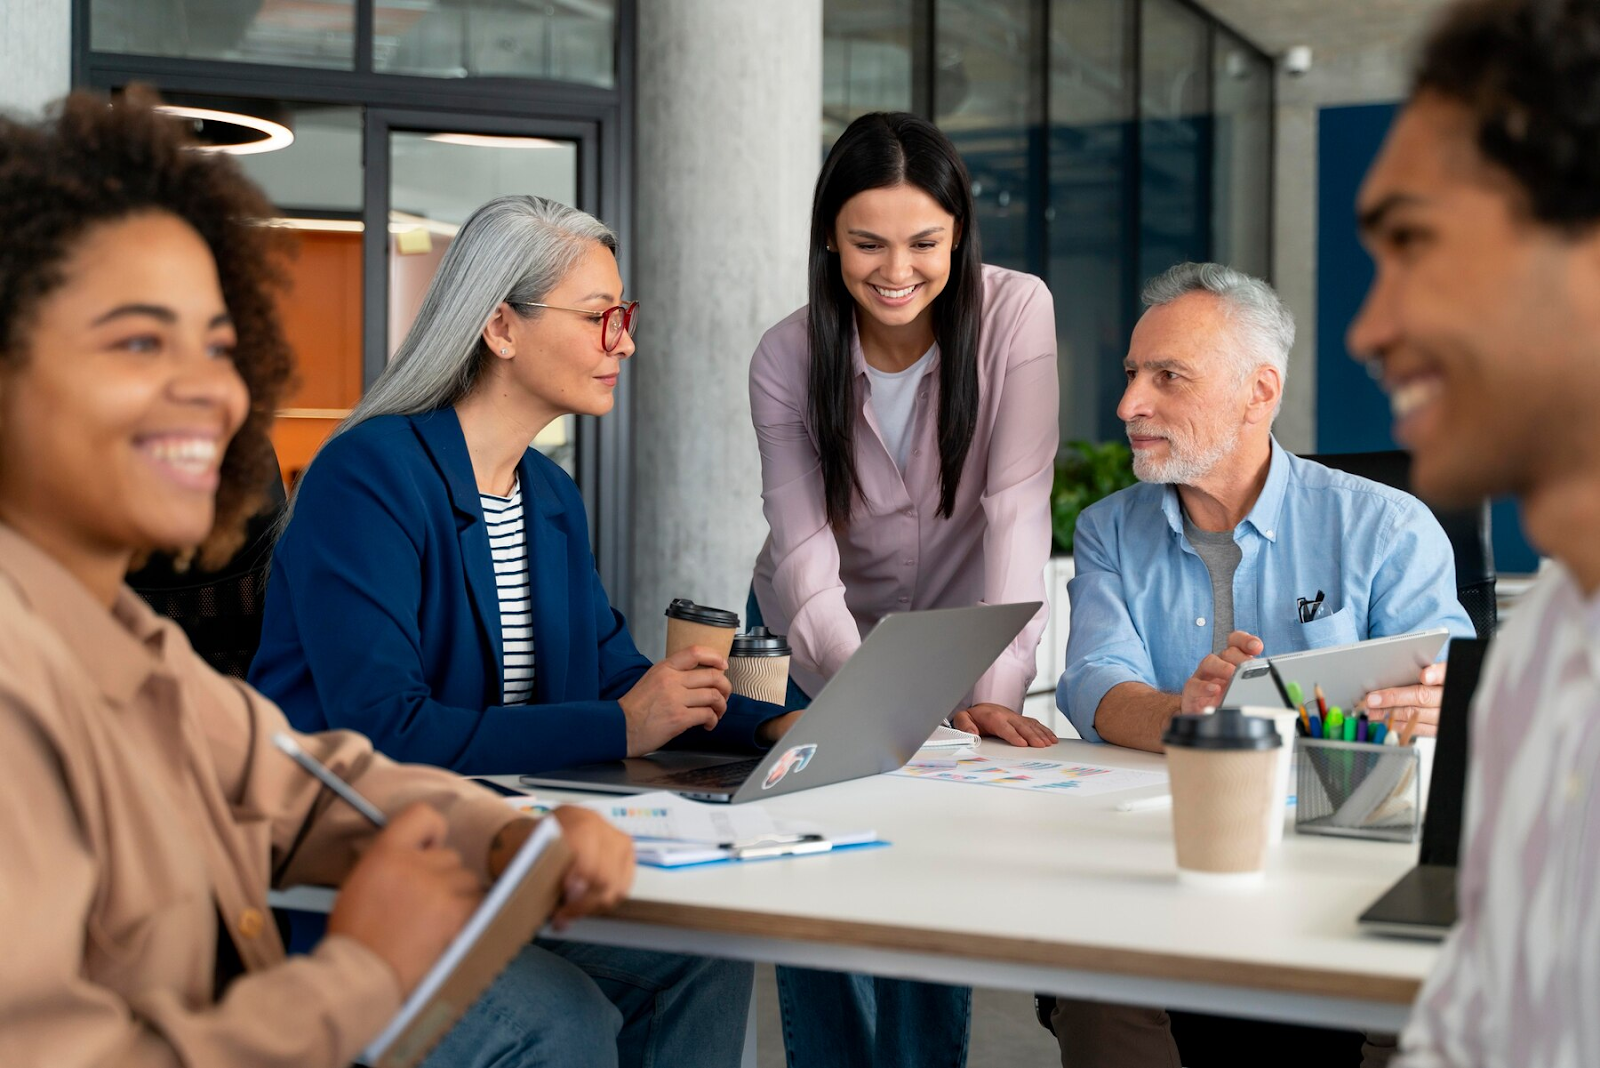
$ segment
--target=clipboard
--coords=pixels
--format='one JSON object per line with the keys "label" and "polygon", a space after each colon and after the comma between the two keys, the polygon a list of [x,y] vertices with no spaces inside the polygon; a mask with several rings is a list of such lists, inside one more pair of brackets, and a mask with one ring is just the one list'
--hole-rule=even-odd
{"label": "clipboard", "polygon": [[545,818],[523,844],[464,927],[404,1003],[400,1011],[360,1055],[361,1062],[374,1068],[416,1068],[547,921],[560,899],[562,878],[571,860],[555,820]]}

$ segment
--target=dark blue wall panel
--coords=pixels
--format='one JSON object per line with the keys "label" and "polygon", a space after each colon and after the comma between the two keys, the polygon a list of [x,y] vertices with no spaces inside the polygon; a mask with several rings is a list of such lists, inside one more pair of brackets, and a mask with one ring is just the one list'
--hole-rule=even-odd
{"label": "dark blue wall panel", "polygon": [[[1359,243],[1354,222],[1354,203],[1363,177],[1376,155],[1398,106],[1391,104],[1323,108],[1319,114],[1319,154],[1317,296],[1317,452],[1354,452],[1394,448],[1387,400],[1363,367],[1349,358],[1344,336],[1372,280],[1372,263]],[[1515,505],[1509,501],[1496,502],[1493,516],[1496,565],[1503,572],[1534,571],[1538,559],[1522,535]]]}

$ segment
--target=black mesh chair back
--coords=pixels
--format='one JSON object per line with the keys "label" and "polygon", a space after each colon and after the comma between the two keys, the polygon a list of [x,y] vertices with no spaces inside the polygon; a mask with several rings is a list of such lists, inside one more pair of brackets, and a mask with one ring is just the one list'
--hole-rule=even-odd
{"label": "black mesh chair back", "polygon": [[285,489],[274,471],[265,508],[248,522],[245,545],[223,566],[211,572],[194,568],[181,572],[175,570],[169,557],[156,555],[141,570],[128,574],[127,583],[157,611],[182,627],[195,651],[218,672],[243,680],[260,642],[265,591],[275,526],[285,506]]}
{"label": "black mesh chair back", "polygon": [[[1458,510],[1430,508],[1444,530],[1454,550],[1458,599],[1468,614],[1480,639],[1491,638],[1497,623],[1496,574],[1493,557],[1490,504],[1485,500],[1476,507]],[[1303,458],[1405,491],[1410,493],[1410,454],[1400,450],[1374,452],[1308,455]]]}

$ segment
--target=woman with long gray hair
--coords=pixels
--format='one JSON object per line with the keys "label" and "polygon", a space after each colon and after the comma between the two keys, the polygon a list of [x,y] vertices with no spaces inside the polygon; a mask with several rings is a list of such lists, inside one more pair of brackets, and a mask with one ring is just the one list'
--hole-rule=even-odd
{"label": "woman with long gray hair", "polygon": [[[579,488],[557,465],[528,446],[543,428],[567,414],[603,415],[611,410],[622,362],[632,354],[637,304],[623,301],[614,234],[590,215],[543,198],[509,195],[479,207],[451,243],[411,329],[383,374],[306,470],[275,550],[260,648],[249,676],[302,729],[352,728],[396,760],[436,764],[469,774],[525,773],[652,752],[693,727],[694,746],[758,750],[780,708],[730,695],[723,657],[694,647],[654,665],[637,651],[623,617],[612,608],[596,572]],[[602,994],[622,1012],[617,1044],[602,1043],[602,1063],[737,1064],[751,979],[749,965],[560,942],[539,942],[521,955],[533,982],[580,989],[607,1011]],[[517,1014],[531,1028],[572,1009],[532,990]],[[453,1034],[447,1042],[481,1041],[482,1036]],[[594,1017],[618,1027],[616,1011]]]}

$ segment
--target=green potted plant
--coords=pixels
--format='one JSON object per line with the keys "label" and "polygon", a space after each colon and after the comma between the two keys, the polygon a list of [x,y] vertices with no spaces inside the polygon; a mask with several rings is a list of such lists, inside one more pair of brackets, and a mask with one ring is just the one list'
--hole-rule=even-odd
{"label": "green potted plant", "polygon": [[1051,501],[1052,535],[1054,555],[1072,555],[1075,527],[1079,514],[1091,504],[1136,482],[1132,469],[1131,449],[1122,441],[1113,441],[1097,444],[1076,439],[1066,444],[1057,458]]}

